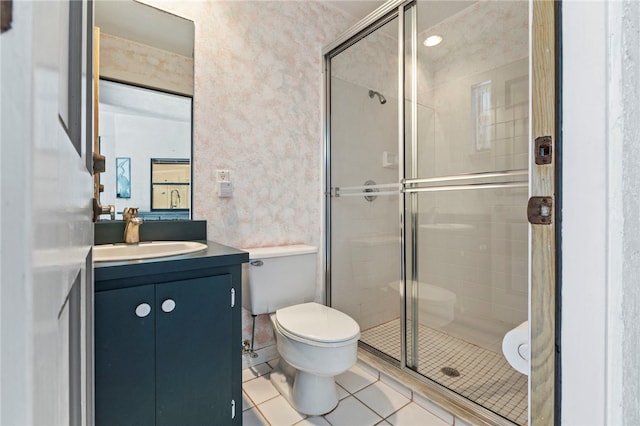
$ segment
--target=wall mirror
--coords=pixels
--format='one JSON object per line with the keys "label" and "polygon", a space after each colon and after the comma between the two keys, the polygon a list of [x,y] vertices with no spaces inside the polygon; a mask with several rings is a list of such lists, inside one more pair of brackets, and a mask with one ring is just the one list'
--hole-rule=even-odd
{"label": "wall mirror", "polygon": [[[194,24],[186,19],[133,0],[114,1],[97,0],[95,4],[95,35],[94,54],[99,74],[99,84],[95,89],[97,100],[98,149],[106,158],[106,171],[100,174],[100,184],[104,189],[100,196],[100,205],[115,205],[116,219],[120,219],[124,207],[139,207],[140,216],[148,220],[182,220],[191,218],[192,187],[191,183],[193,64]],[[160,181],[165,178],[173,180]]]}

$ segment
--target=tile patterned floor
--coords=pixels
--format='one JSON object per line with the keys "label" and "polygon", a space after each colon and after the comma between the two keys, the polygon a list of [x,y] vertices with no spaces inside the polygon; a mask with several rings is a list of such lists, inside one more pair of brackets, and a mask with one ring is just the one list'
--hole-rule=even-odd
{"label": "tile patterned floor", "polygon": [[412,393],[409,389],[363,364],[358,363],[348,371],[336,378],[339,392],[339,404],[334,410],[323,416],[308,417],[295,411],[273,386],[268,378],[272,368],[273,361],[245,369],[243,373],[243,425],[250,426],[326,425],[341,426],[363,426],[382,425],[405,426],[436,426],[455,425],[466,424],[443,410],[439,410],[428,400]]}
{"label": "tile patterned floor", "polygon": [[[527,376],[516,371],[509,365],[502,354],[480,347],[426,326],[420,325],[418,337],[419,343],[418,372],[469,399],[520,425],[526,425],[528,412],[527,401]],[[395,358],[400,359],[400,327],[399,320],[394,320],[362,332],[361,340]],[[441,370],[444,366],[455,368],[460,374],[456,377],[447,376]]]}

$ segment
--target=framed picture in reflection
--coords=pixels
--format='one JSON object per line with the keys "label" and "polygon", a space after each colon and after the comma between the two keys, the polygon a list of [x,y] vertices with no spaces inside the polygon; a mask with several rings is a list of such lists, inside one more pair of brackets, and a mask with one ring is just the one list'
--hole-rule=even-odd
{"label": "framed picture in reflection", "polygon": [[117,198],[127,199],[131,198],[131,159],[128,157],[117,157],[116,160],[116,194]]}

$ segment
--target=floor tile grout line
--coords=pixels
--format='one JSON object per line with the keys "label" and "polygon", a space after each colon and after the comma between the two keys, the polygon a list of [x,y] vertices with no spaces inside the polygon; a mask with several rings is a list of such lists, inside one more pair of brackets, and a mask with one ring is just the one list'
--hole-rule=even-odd
{"label": "floor tile grout line", "polygon": [[263,404],[267,402],[275,399],[282,395],[280,395],[280,393],[257,404],[256,403],[252,397],[243,389],[243,391],[251,401],[254,405],[246,410],[242,410],[244,411],[242,412],[247,411],[251,409],[252,408],[256,408],[258,411],[267,422],[270,426],[271,424],[264,413],[259,409],[259,405]]}
{"label": "floor tile grout line", "polygon": [[266,421],[269,426],[273,426],[269,420],[268,419],[266,415],[260,409],[258,405],[255,405],[254,407],[265,421]]}
{"label": "floor tile grout line", "polygon": [[409,400],[408,402],[401,407],[394,411],[390,414],[382,419],[384,420],[382,421],[386,421],[389,423],[388,419],[397,413],[401,410],[413,403],[414,404],[418,405],[413,400]]}
{"label": "floor tile grout line", "polygon": [[[412,403],[414,403],[413,399],[409,399],[403,406],[398,409],[394,411],[388,416],[384,417],[363,401],[359,398],[358,398],[356,394],[351,394],[354,398],[372,411],[382,419],[381,421],[385,421],[389,417],[394,414],[401,409]],[[395,392],[401,395],[405,398],[401,393],[394,389],[390,386],[378,379],[377,381],[370,384],[370,385],[366,386],[355,393],[360,392],[365,389],[374,385],[379,382],[384,384],[388,386]]]}

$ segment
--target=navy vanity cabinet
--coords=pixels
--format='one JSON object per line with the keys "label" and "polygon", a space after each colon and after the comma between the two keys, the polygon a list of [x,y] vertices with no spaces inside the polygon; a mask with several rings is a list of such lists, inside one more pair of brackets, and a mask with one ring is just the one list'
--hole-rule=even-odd
{"label": "navy vanity cabinet", "polygon": [[146,316],[139,316],[146,303],[150,308],[153,304],[155,288],[152,284],[140,287],[124,288],[96,293],[94,298],[95,314],[95,405],[97,425],[135,424],[140,425],[155,425],[155,395],[153,391],[155,384],[155,311],[151,309]]}
{"label": "navy vanity cabinet", "polygon": [[[231,347],[239,352],[238,344],[231,345],[231,275],[221,275],[175,283],[156,285],[156,425],[194,425],[203,424],[220,425],[231,423],[232,402]],[[241,400],[237,413],[241,417]]]}
{"label": "navy vanity cabinet", "polygon": [[249,256],[242,252],[243,256],[228,264],[210,263],[201,269],[193,268],[201,264],[173,262],[170,267],[159,262],[121,271],[96,268],[95,317],[95,417],[97,425],[242,425],[240,292],[241,282],[241,264]]}
{"label": "navy vanity cabinet", "polygon": [[230,274],[174,282],[95,292],[96,330],[96,423],[104,425],[128,425],[230,424],[232,414],[232,391],[231,313],[232,282]]}

